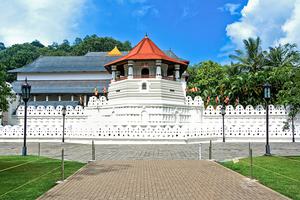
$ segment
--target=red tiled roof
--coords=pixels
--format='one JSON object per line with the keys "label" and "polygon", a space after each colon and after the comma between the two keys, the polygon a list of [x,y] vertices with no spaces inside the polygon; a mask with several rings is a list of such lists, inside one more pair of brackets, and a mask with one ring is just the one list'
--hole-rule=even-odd
{"label": "red tiled roof", "polygon": [[108,63],[104,66],[108,66],[116,64],[124,61],[133,60],[161,60],[168,61],[173,63],[182,65],[186,66],[188,65],[188,61],[183,61],[176,59],[172,58],[168,56],[154,44],[154,42],[147,37],[149,36],[145,36],[128,54],[114,61]]}

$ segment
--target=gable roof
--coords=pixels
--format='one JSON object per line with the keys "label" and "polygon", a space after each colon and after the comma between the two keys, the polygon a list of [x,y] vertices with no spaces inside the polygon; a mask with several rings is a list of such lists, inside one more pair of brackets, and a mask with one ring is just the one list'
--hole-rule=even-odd
{"label": "gable roof", "polygon": [[120,58],[105,64],[105,67],[124,62],[124,61],[133,60],[161,60],[170,62],[175,64],[179,64],[185,66],[185,68],[188,64],[188,61],[184,61],[180,60],[177,58],[173,58],[167,55],[161,50],[159,48],[154,42],[152,42],[148,36],[145,36],[128,54]]}
{"label": "gable roof", "polygon": [[[50,73],[71,72],[105,72],[108,70],[103,67],[108,63],[114,61],[122,57],[120,56],[109,56],[107,52],[89,52],[83,56],[41,56],[35,60],[31,63],[26,65],[23,67],[15,69],[8,71],[11,73]],[[170,50],[162,51],[162,52],[169,57],[181,61],[185,61],[174,54],[174,52]],[[121,51],[121,54],[124,56],[128,55],[129,52],[125,51]]]}
{"label": "gable roof", "polygon": [[33,63],[28,64],[21,68],[11,70],[8,72],[17,73],[34,72],[38,73],[45,72],[85,72],[94,71],[92,72],[99,71],[108,71],[104,67],[105,64],[114,60],[120,58],[120,56],[42,56],[31,62]]}
{"label": "gable roof", "polygon": [[[31,93],[34,94],[79,94],[90,94],[94,93],[94,89],[97,88],[100,94],[104,87],[108,88],[108,87],[110,80],[29,80],[28,82],[31,86]],[[24,81],[16,81],[12,83],[13,90],[18,94],[21,94],[21,87],[23,83],[24,85]]]}

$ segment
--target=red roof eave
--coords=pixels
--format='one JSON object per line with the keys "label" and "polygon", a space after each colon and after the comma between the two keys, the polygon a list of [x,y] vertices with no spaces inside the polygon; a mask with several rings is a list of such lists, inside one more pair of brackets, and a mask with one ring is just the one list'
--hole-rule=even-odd
{"label": "red roof eave", "polygon": [[114,61],[110,62],[106,64],[105,65],[106,68],[112,65],[131,60],[159,60],[171,62],[173,63],[182,65],[186,66],[190,63],[187,61],[182,61],[168,56],[162,51],[146,36],[126,55]]}

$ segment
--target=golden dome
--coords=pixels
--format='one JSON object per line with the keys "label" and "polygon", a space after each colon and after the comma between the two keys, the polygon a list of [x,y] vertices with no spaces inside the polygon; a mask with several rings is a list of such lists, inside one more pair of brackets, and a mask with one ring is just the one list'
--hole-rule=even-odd
{"label": "golden dome", "polygon": [[116,45],[111,51],[107,53],[109,57],[110,56],[121,56],[122,54],[117,47]]}

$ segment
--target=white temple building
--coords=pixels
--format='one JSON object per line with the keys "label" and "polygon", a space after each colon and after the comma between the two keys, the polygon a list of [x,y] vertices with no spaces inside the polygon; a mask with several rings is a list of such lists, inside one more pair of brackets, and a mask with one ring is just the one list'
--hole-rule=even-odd
{"label": "white temple building", "polygon": [[[102,67],[100,72],[87,72],[96,79],[103,75],[107,84],[107,96],[93,96],[93,86],[88,86],[85,105],[67,105],[65,136],[67,142],[89,142],[93,140],[99,143],[139,143],[160,142],[167,143],[171,142],[184,143],[202,142],[211,140],[222,141],[222,137],[226,136],[226,141],[264,141],[266,137],[266,129],[265,110],[263,106],[254,107],[250,105],[246,107],[240,106],[234,107],[230,105],[226,107],[225,130],[222,126],[222,117],[219,106],[215,108],[211,106],[205,108],[201,97],[192,98],[185,95],[187,76],[186,72],[189,62],[179,58],[173,53],[162,51],[146,36],[129,52],[123,53],[114,48],[113,54],[115,57],[109,57]],[[48,105],[43,103],[42,105],[35,104],[28,107],[28,139],[34,141],[61,141],[62,133],[62,112],[63,103],[59,102],[64,94],[60,94],[57,99],[58,103],[54,106],[52,101],[48,101]],[[282,128],[288,117],[288,110],[282,106],[277,107],[269,105],[270,119],[270,142],[292,141],[292,130],[283,130]],[[24,106],[20,104],[12,117],[12,126],[6,126],[0,127],[0,141],[21,141],[23,136]],[[300,117],[295,118],[295,137],[300,140]],[[68,85],[72,92],[69,100],[74,100],[71,96],[83,91],[77,85]],[[35,77],[42,76],[38,73],[27,77],[33,82]],[[97,57],[99,53],[93,53],[89,56]],[[24,77],[18,74],[19,79],[16,81],[21,81]],[[102,88],[96,84],[96,88],[101,92]],[[84,84],[86,80],[75,80]],[[76,77],[74,74],[74,79],[80,77],[79,72]],[[59,81],[72,81],[70,80],[55,80],[63,84]],[[36,98],[41,93],[35,92]],[[22,72],[22,67],[18,72]],[[35,87],[33,83],[33,92]],[[97,69],[96,65],[93,70]]]}

